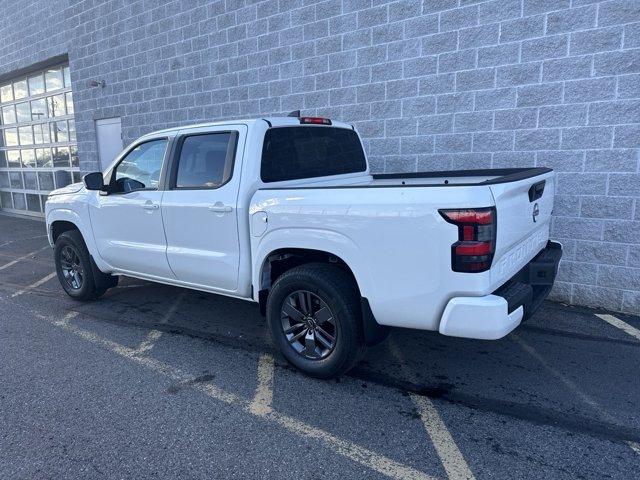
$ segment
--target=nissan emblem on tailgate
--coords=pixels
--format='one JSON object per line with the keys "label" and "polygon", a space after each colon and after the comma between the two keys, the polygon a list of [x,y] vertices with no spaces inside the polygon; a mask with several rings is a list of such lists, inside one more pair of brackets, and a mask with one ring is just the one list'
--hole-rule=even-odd
{"label": "nissan emblem on tailgate", "polygon": [[538,203],[535,203],[534,205],[532,214],[533,222],[535,222],[537,221],[537,217],[539,214],[539,208]]}

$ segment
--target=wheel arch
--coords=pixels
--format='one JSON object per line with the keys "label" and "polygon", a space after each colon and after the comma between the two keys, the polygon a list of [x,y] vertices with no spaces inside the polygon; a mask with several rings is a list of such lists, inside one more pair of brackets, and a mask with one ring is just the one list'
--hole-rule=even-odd
{"label": "wheel arch", "polygon": [[66,231],[73,230],[78,230],[82,235],[87,243],[86,232],[87,230],[81,217],[77,212],[67,208],[57,208],[47,212],[47,216],[46,221],[49,238],[53,244],[58,237],[58,236]]}
{"label": "wheel arch", "polygon": [[306,248],[287,247],[274,250],[264,258],[260,269],[259,286],[259,290],[269,289],[282,274],[291,269],[298,266],[310,263],[324,263],[334,265],[348,273],[357,285],[357,280],[350,266],[340,257],[328,251]]}
{"label": "wheel arch", "polygon": [[91,229],[91,225],[86,221],[76,211],[66,208],[58,208],[48,211],[46,220],[47,226],[47,232],[50,243],[54,245],[56,240],[62,233],[72,230],[76,230],[80,232],[89,252],[101,271],[107,271],[111,268],[104,263],[98,254]]}
{"label": "wheel arch", "polygon": [[282,247],[271,251],[262,257],[260,265],[258,280],[257,299],[262,314],[266,316],[266,304],[271,287],[278,277],[287,271],[298,266],[310,263],[323,263],[334,265],[344,271],[352,278],[359,293],[360,299],[361,323],[366,345],[374,345],[384,340],[389,332],[389,328],[378,324],[374,316],[367,298],[367,294],[363,292],[361,281],[356,272],[343,257],[326,249],[291,247]]}
{"label": "wheel arch", "polygon": [[302,264],[316,262],[333,264],[345,270],[355,281],[361,296],[365,297],[371,294],[372,286],[368,267],[361,257],[360,251],[350,239],[340,233],[319,229],[286,229],[269,232],[254,249],[253,280],[254,299],[262,305],[271,286],[280,275],[291,268]]}
{"label": "wheel arch", "polygon": [[57,220],[52,222],[50,226],[51,236],[52,242],[55,243],[57,239],[62,233],[73,230],[81,231],[76,224],[67,220]]}

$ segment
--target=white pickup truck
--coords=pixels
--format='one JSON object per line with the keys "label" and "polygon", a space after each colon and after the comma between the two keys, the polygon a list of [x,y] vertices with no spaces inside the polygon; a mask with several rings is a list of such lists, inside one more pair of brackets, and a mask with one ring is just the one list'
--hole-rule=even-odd
{"label": "white pickup truck", "polygon": [[357,362],[365,346],[383,340],[389,326],[438,331],[445,335],[482,339],[501,339],[532,314],[551,289],[562,252],[560,244],[548,241],[554,193],[554,173],[548,168],[524,168],[371,175],[359,135],[351,125],[323,118],[294,116],[231,121],[179,127],[145,135],[126,148],[106,171],[87,174],[82,181],[51,193],[46,204],[47,233],[54,250],[57,273],[64,290],[76,300],[95,299],[117,284],[119,274],[258,302],[267,319],[274,341],[288,361],[310,375],[325,378],[342,374]]}

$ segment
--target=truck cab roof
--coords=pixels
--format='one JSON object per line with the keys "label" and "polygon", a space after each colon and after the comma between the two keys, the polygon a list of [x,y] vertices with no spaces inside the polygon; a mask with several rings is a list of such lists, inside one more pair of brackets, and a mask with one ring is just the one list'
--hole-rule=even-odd
{"label": "truck cab roof", "polygon": [[146,134],[142,137],[151,137],[160,134],[176,134],[181,131],[197,128],[222,126],[229,125],[245,124],[249,127],[259,122],[264,122],[271,127],[302,126],[328,126],[332,127],[354,129],[353,125],[344,122],[327,119],[331,124],[301,123],[301,119],[306,118],[321,118],[319,117],[302,116],[300,117],[278,116],[271,116],[269,117],[238,119],[233,119],[195,124],[184,125],[156,131]]}

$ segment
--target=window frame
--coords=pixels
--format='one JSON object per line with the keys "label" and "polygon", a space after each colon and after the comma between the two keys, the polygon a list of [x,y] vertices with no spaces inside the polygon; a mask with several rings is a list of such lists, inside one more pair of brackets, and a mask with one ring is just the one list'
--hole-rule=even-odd
{"label": "window frame", "polygon": [[[238,130],[215,130],[213,131],[186,133],[181,135],[176,139],[176,143],[169,173],[169,180],[167,190],[216,190],[228,184],[234,177],[237,151],[238,141],[240,133]],[[230,160],[230,171],[231,173],[225,182],[217,186],[209,187],[205,186],[181,187],[176,186],[177,180],[178,172],[183,145],[186,139],[190,137],[209,135],[218,135],[221,134],[229,134],[230,136],[225,159],[225,167]]]}
{"label": "window frame", "polygon": [[[121,156],[103,175],[106,191],[101,191],[100,195],[123,195],[143,191],[160,191],[164,190],[164,179],[168,156],[172,149],[171,137],[167,136],[161,136],[163,137],[145,138],[144,140],[136,142],[127,149]],[[146,187],[125,192],[120,192],[115,190],[115,174],[118,167],[135,149],[144,144],[160,140],[166,141],[165,150],[163,156],[157,188]]]}

